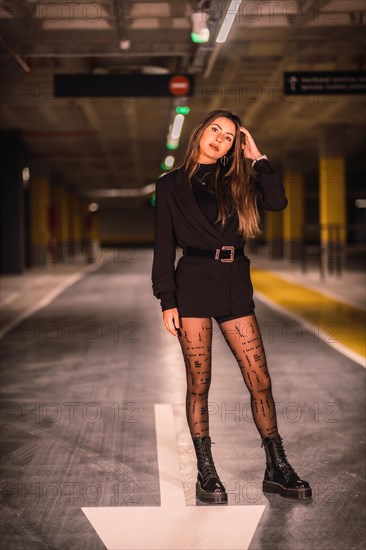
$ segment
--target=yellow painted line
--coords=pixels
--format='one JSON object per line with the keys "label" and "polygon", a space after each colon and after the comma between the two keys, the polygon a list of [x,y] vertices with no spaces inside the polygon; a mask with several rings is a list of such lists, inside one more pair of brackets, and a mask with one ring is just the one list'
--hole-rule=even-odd
{"label": "yellow painted line", "polygon": [[317,291],[289,281],[269,271],[256,269],[251,269],[251,276],[254,288],[276,303],[299,316],[325,332],[332,338],[364,357],[366,357],[365,346],[365,312],[355,307],[336,300]]}

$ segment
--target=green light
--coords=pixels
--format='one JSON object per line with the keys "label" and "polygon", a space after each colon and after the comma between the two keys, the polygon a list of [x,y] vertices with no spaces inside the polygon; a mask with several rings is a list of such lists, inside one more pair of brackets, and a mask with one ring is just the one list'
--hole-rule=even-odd
{"label": "green light", "polygon": [[197,43],[203,43],[208,42],[208,40],[209,36],[195,33],[191,32],[191,36],[192,42]]}
{"label": "green light", "polygon": [[184,115],[188,115],[190,112],[190,108],[187,106],[180,106],[176,107],[176,113]]}
{"label": "green light", "polygon": [[169,166],[169,164],[166,164],[166,158],[161,164],[161,168],[165,171],[170,171],[172,169],[174,162]]}
{"label": "green light", "polygon": [[179,143],[168,143],[167,141],[166,145],[167,149],[172,150],[177,149],[179,145]]}

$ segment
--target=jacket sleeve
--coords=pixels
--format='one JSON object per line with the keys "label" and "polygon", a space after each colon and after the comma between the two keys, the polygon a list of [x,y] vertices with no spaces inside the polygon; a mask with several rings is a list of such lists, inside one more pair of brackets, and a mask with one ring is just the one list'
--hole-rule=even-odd
{"label": "jacket sleeve", "polygon": [[257,205],[259,209],[263,209],[271,211],[281,211],[285,209],[288,203],[288,200],[285,194],[285,190],[280,178],[280,174],[275,170],[274,170],[267,159],[262,159],[257,161],[254,166],[257,173],[255,179],[255,184],[257,191]]}
{"label": "jacket sleeve", "polygon": [[152,272],[151,271],[152,288],[154,296],[159,299],[159,293],[169,291],[176,291],[175,274],[175,266],[176,248],[177,244],[168,197],[168,191],[169,181],[164,175],[156,181],[156,186],[155,193],[156,197],[155,204],[154,231],[154,242]]}

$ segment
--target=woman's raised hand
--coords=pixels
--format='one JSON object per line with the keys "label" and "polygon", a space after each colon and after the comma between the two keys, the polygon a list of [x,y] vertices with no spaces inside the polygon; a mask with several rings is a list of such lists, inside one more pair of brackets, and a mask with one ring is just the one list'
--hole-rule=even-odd
{"label": "woman's raised hand", "polygon": [[174,335],[177,336],[178,332],[175,327],[179,328],[179,313],[177,308],[172,308],[163,311],[163,319],[166,329]]}
{"label": "woman's raised hand", "polygon": [[257,147],[253,138],[250,133],[246,128],[242,127],[240,127],[240,132],[242,132],[244,136],[244,140],[245,144],[241,146],[246,157],[253,160],[257,158],[262,155],[259,151]]}

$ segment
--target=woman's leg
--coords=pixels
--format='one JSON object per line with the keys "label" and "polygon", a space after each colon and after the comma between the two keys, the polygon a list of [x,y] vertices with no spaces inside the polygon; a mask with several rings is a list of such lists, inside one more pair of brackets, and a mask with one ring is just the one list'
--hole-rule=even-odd
{"label": "woman's leg", "polygon": [[212,318],[205,318],[179,317],[180,329],[177,334],[181,346],[186,368],[187,389],[186,398],[186,415],[196,454],[198,472],[196,486],[196,495],[199,500],[215,504],[227,504],[228,496],[216,470],[211,451],[211,439],[209,434],[208,396],[211,380],[211,356],[212,334]]}
{"label": "woman's leg", "polygon": [[255,314],[250,315],[218,323],[227,343],[235,357],[238,363],[245,383],[250,393],[251,399],[251,407],[254,421],[259,432],[262,437],[272,437],[278,433],[276,410],[271,387],[271,379],[268,370],[265,352],[259,328]]}
{"label": "woman's leg", "polygon": [[212,335],[212,318],[205,318],[180,317],[180,329],[178,337],[185,363],[187,384],[186,401],[186,412],[187,420],[192,438],[203,437],[209,435],[208,397],[211,380],[211,357]]}
{"label": "woman's leg", "polygon": [[221,330],[240,367],[244,381],[249,390],[251,397],[251,405],[254,421],[262,439],[262,444],[265,448],[266,458],[266,465],[263,483],[263,491],[267,493],[275,492],[287,497],[297,499],[305,499],[312,498],[312,491],[308,482],[300,478],[289,462],[283,447],[282,439],[278,431],[275,405],[271,389],[271,379],[268,372],[264,347],[255,314],[228,320],[218,323]]}

